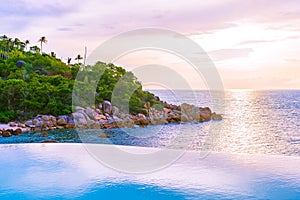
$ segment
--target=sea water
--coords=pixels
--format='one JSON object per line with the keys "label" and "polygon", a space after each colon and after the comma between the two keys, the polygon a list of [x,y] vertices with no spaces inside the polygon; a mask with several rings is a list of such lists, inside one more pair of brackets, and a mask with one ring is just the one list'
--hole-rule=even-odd
{"label": "sea water", "polygon": [[[175,149],[200,150],[207,150],[223,152],[252,153],[256,153],[280,155],[300,155],[300,90],[267,90],[263,91],[247,90],[232,90],[224,92],[224,101],[220,101],[220,105],[215,105],[212,100],[213,96],[210,91],[177,91],[178,97],[174,96],[174,92],[161,90],[153,91],[161,100],[176,104],[184,103],[184,102],[193,104],[203,107],[210,106],[214,112],[222,114],[224,120],[198,123],[173,124],[149,126],[144,128],[100,130],[88,130],[79,132],[70,130],[50,132],[48,137],[43,137],[39,134],[24,134],[7,138],[0,138],[0,143],[31,143],[40,142],[47,139],[54,140],[65,143],[91,143],[154,147],[163,147]],[[101,138],[97,136],[103,132],[108,134],[111,138]]]}

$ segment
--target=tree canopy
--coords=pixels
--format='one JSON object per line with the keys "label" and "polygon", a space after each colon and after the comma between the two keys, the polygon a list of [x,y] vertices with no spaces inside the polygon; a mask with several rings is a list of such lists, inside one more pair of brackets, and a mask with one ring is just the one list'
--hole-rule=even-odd
{"label": "tree canopy", "polygon": [[[49,55],[44,53],[40,53],[40,49],[36,46],[32,46],[28,48],[29,40],[23,42],[19,39],[13,40],[4,35],[0,37],[0,122],[7,122],[11,120],[21,120],[41,114],[63,115],[72,113],[72,95],[75,79],[77,84],[81,85],[84,89],[83,91],[89,91],[90,84],[96,84],[95,99],[95,104],[101,103],[104,100],[114,101],[121,110],[123,105],[129,105],[129,111],[132,113],[147,113],[143,105],[148,102],[155,104],[159,103],[153,94],[142,90],[142,86],[133,73],[127,71],[123,68],[110,63],[99,62],[94,66],[81,66],[80,63],[74,64],[70,64],[71,58],[67,64],[54,56],[54,52]],[[100,70],[102,74],[99,80],[95,76],[94,71]],[[77,77],[77,73],[80,69],[84,78]],[[79,55],[74,58],[79,61]]]}

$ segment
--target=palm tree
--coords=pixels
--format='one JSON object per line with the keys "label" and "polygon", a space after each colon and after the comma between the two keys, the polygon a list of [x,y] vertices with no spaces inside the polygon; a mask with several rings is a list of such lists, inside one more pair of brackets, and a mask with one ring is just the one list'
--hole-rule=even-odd
{"label": "palm tree", "polygon": [[51,52],[51,56],[55,58],[56,58],[56,56],[55,52]]}
{"label": "palm tree", "polygon": [[7,40],[7,48],[9,52],[10,50],[10,46],[12,42],[12,38],[7,38],[6,42]]}
{"label": "palm tree", "polygon": [[67,60],[67,64],[70,65],[71,61],[72,58],[68,57]]}
{"label": "palm tree", "polygon": [[47,43],[46,37],[44,36],[42,36],[39,40],[38,42],[40,42],[40,47],[41,45],[40,52],[41,54],[42,52],[42,45],[43,43]]}
{"label": "palm tree", "polygon": [[5,35],[1,36],[0,35],[0,40],[4,40],[4,41],[8,39],[9,38]]}
{"label": "palm tree", "polygon": [[82,55],[78,54],[75,59],[76,60],[78,60],[78,65],[80,61],[80,60],[84,58],[80,56]]}
{"label": "palm tree", "polygon": [[27,51],[27,48],[30,43],[30,41],[29,40],[25,40],[24,45],[25,43],[25,48]]}
{"label": "palm tree", "polygon": [[16,38],[15,38],[13,42],[13,46],[19,49],[20,47],[21,42],[20,39]]}
{"label": "palm tree", "polygon": [[30,50],[36,53],[39,52],[40,52],[40,48],[37,46],[34,46],[30,47]]}

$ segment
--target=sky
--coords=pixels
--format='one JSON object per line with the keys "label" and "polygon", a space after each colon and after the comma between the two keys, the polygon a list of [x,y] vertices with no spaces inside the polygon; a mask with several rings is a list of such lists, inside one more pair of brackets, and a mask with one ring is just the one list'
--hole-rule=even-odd
{"label": "sky", "polygon": [[[38,40],[41,36],[45,36],[49,42],[42,48],[46,52],[55,51],[58,57],[65,61],[69,57],[75,58],[77,54],[84,55],[84,46],[88,47],[88,55],[100,44],[117,35],[125,32],[141,28],[157,28],[170,30],[180,33],[194,41],[201,46],[211,59],[216,67],[226,89],[300,89],[300,4],[300,0],[254,0],[250,1],[230,0],[213,0],[209,1],[189,0],[181,1],[153,0],[149,1],[139,0],[126,1],[90,0],[83,1],[73,0],[55,0],[51,1],[35,0],[9,0],[0,4],[0,12],[1,22],[0,35],[6,35],[13,38],[17,37],[23,40],[29,39],[32,45],[39,45]],[[164,52],[145,51],[136,52],[114,61],[129,70],[136,66],[150,63],[170,66],[179,73],[183,75],[194,88],[201,88],[203,84],[198,82],[198,77],[193,77],[194,73],[186,67],[187,63]]]}

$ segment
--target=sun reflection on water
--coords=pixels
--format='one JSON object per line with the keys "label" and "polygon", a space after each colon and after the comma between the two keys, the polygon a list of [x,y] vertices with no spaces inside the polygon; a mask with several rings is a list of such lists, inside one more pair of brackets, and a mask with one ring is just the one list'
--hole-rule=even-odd
{"label": "sun reflection on water", "polygon": [[287,140],[282,137],[278,137],[276,130],[281,129],[280,124],[273,124],[277,122],[274,118],[278,117],[282,111],[276,109],[276,107],[267,107],[270,105],[276,105],[276,102],[264,102],[267,101],[271,101],[273,98],[265,98],[263,91],[245,90],[234,90],[226,93],[226,112],[224,117],[223,134],[219,141],[218,145],[216,146],[216,150],[221,151],[228,151],[248,153],[275,153],[278,151],[285,151],[285,147],[289,145]]}

